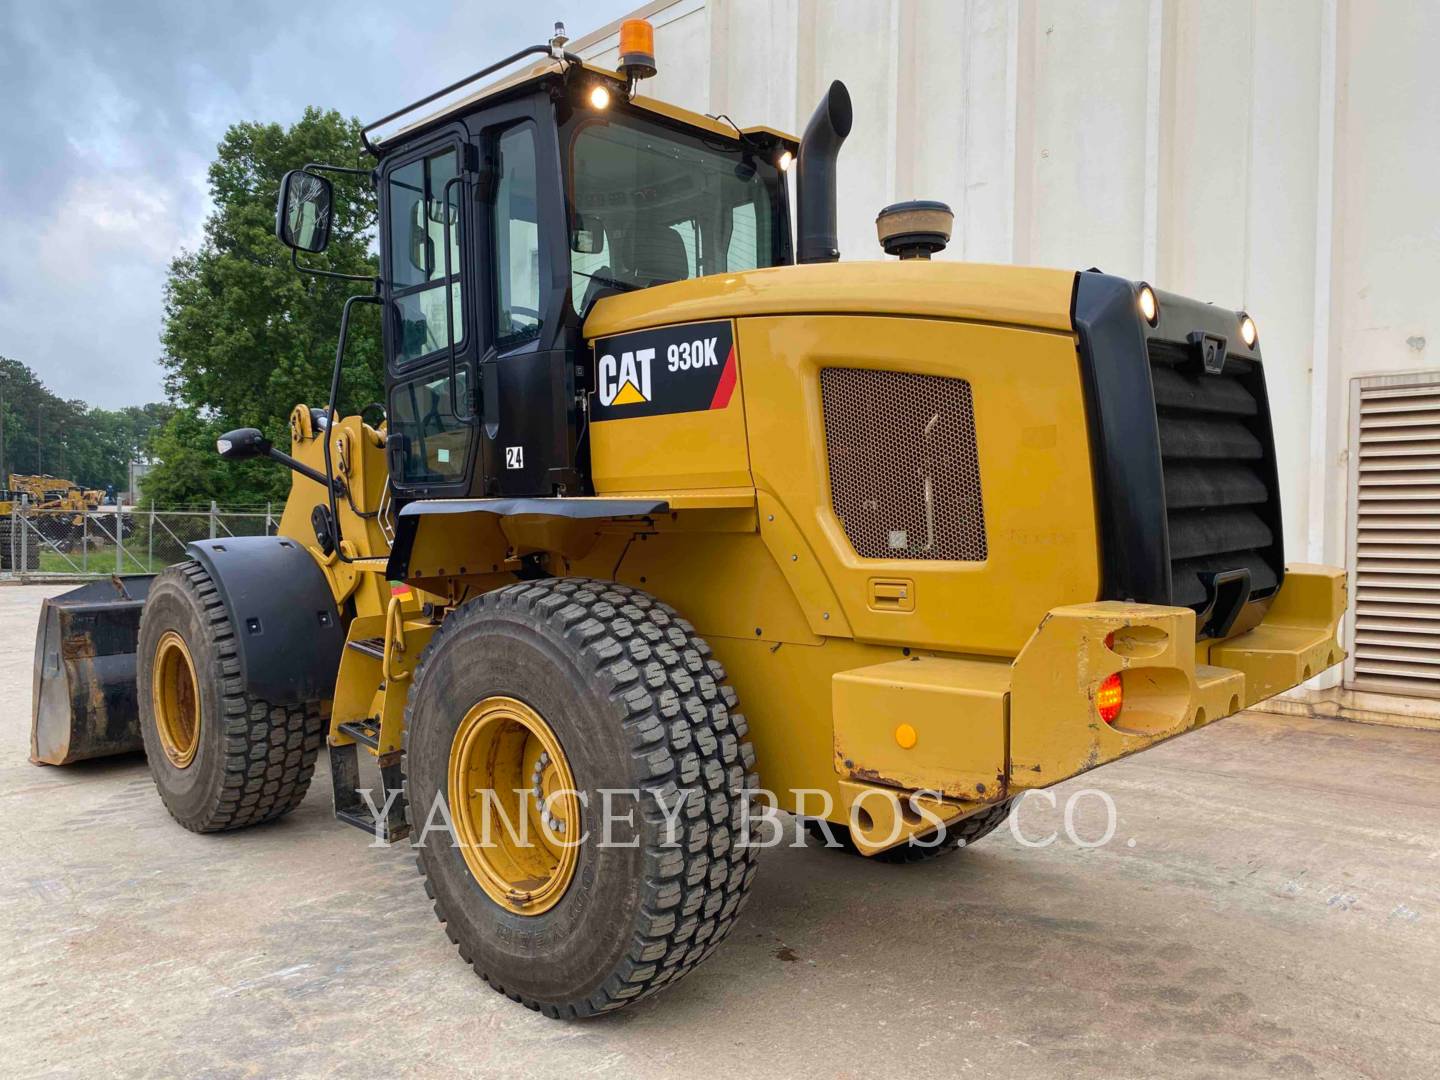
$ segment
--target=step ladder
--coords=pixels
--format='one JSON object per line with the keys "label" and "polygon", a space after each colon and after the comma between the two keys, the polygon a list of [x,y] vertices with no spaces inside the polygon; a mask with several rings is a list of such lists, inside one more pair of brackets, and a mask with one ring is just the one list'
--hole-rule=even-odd
{"label": "step ladder", "polygon": [[[388,844],[406,838],[410,833],[402,790],[401,755],[399,751],[383,754],[375,753],[381,780],[379,797],[360,787],[359,766],[359,746],[365,746],[373,753],[379,750],[380,724],[378,717],[341,722],[337,729],[355,741],[342,745],[329,745],[329,752],[334,798],[334,812],[337,819],[372,833],[378,842]],[[348,641],[346,647],[376,659],[384,658],[384,641],[381,637]]]}

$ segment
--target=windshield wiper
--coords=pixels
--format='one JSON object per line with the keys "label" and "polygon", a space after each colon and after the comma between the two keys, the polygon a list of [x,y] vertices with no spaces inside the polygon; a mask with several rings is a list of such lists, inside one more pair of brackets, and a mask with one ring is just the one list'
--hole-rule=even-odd
{"label": "windshield wiper", "polygon": [[617,288],[623,291],[635,291],[644,287],[636,283],[623,281],[604,275],[596,273],[588,273],[576,270],[573,273],[599,283]]}

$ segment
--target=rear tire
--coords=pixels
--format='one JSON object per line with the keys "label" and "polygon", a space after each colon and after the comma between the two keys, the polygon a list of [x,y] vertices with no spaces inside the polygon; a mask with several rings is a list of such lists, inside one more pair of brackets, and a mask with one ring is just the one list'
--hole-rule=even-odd
{"label": "rear tire", "polygon": [[[406,805],[425,888],[460,955],[493,989],[551,1017],[579,1018],[612,1011],[682,977],[719,944],[736,920],[756,871],[756,847],[738,843],[754,756],[735,697],[709,647],[672,609],[647,594],[623,585],[580,579],[546,579],[498,589],[458,607],[433,637],[419,665],[407,708]],[[465,807],[451,804],[452,757],[465,755],[467,725],[493,701],[517,716],[538,717],[583,799],[573,834],[585,836],[572,863],[552,870],[566,883],[543,901],[496,899],[494,878],[483,887],[463,852],[440,825],[437,800],[454,813],[458,835],[466,832]],[[605,790],[638,789],[639,796],[611,795],[611,846],[598,844]],[[670,843],[661,806],[676,810],[677,834]]]}
{"label": "rear tire", "polygon": [[142,735],[153,780],[168,811],[185,828],[198,832],[215,832],[245,827],[277,818],[300,805],[308,788],[327,727],[317,704],[273,705],[246,693],[231,620],[215,582],[198,562],[189,561],[169,567],[155,579],[142,613],[138,647],[137,680]]}
{"label": "rear tire", "polygon": [[[874,861],[889,864],[912,864],[926,862],[968,846],[987,835],[1005,821],[1011,808],[1011,800],[1006,800],[948,826],[940,843],[922,847],[916,839],[929,843],[936,836],[933,832],[868,857]],[[838,847],[833,849],[857,856],[863,855],[854,843],[848,826],[831,822],[824,823],[824,827],[815,819],[806,818],[804,824],[809,836],[823,846],[828,846],[823,827],[830,830]]]}

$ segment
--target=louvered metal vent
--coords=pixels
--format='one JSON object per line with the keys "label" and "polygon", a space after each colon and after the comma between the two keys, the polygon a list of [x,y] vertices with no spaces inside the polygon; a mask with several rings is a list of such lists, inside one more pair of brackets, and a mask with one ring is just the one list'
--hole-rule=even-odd
{"label": "louvered metal vent", "polygon": [[1189,346],[1152,339],[1148,345],[1157,414],[1169,534],[1173,603],[1202,610],[1208,602],[1207,582],[1212,574],[1248,569],[1253,599],[1273,594],[1283,573],[1280,539],[1280,518],[1273,445],[1262,371],[1255,361],[1230,355],[1219,374],[1206,373]]}
{"label": "louvered metal vent", "polygon": [[1357,689],[1440,698],[1440,376],[1402,378],[1391,376],[1358,380],[1352,399],[1352,529],[1350,561],[1354,597],[1352,654],[1346,664],[1349,683]]}
{"label": "louvered metal vent", "polygon": [[961,379],[874,370],[833,368],[820,373],[833,508],[857,554],[864,558],[984,561],[987,551],[970,383]]}

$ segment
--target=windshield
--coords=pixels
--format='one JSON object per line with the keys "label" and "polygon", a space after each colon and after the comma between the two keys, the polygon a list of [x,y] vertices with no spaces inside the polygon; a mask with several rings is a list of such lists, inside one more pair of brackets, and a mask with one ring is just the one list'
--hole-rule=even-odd
{"label": "windshield", "polygon": [[581,314],[594,296],[708,275],[773,266],[788,260],[780,172],[772,162],[734,141],[682,132],[642,117],[614,112],[579,114],[565,129],[573,302]]}

